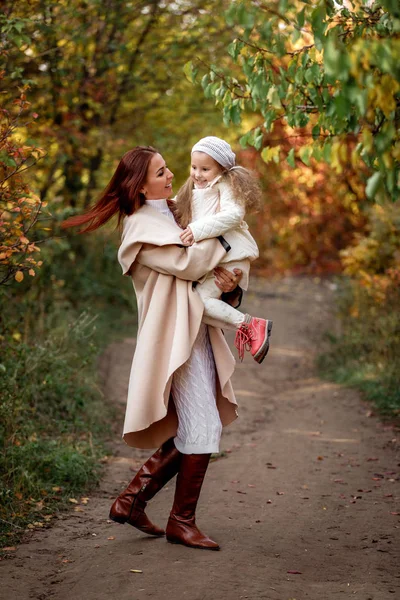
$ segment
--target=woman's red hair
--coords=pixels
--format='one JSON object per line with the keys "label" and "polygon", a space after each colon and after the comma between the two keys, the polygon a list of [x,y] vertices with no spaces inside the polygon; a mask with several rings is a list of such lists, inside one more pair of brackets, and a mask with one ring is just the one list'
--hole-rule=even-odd
{"label": "woman's red hair", "polygon": [[84,214],[71,217],[62,222],[62,228],[82,225],[86,225],[79,233],[96,230],[110,220],[114,215],[118,215],[118,226],[124,217],[131,215],[145,203],[145,197],[140,191],[146,180],[149,163],[154,155],[159,152],[151,146],[138,146],[124,154],[111,180],[103,193],[94,205]]}

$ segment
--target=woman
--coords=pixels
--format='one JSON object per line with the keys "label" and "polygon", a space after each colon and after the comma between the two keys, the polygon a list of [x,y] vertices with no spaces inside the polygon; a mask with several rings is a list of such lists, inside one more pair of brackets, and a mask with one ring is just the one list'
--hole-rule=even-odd
{"label": "woman", "polygon": [[[160,447],[143,466],[111,507],[110,518],[119,523],[128,523],[150,535],[166,535],[169,542],[218,551],[219,545],[199,530],[195,522],[195,510],[211,454],[218,451],[222,427],[237,418],[236,403],[230,380],[235,362],[221,330],[201,323],[204,307],[193,282],[201,280],[209,270],[215,268],[230,247],[223,238],[205,240],[188,248],[181,245],[180,235],[182,231],[176,223],[167,198],[171,197],[173,175],[158,152],[152,147],[137,147],[124,155],[103,195],[88,213],[67,220],[63,226],[85,225],[83,232],[97,229],[117,213],[120,223],[124,217],[122,240],[118,255],[124,274],[131,277],[137,298],[139,324],[136,348],[131,371],[123,436],[128,445],[140,448]],[[165,532],[150,521],[145,513],[146,503],[176,474],[178,474],[174,502]],[[223,292],[232,292],[230,301],[237,299],[237,282],[241,275],[217,268],[217,283]]]}

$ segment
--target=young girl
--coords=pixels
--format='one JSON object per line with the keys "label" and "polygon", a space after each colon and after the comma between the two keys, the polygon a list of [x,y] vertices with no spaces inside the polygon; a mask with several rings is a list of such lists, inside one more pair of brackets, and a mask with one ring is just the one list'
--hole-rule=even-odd
{"label": "young girl", "polygon": [[[192,148],[190,177],[178,193],[176,198],[174,211],[181,226],[185,228],[180,236],[185,247],[202,240],[222,236],[229,243],[230,249],[223,261],[223,265],[232,272],[236,268],[242,269],[243,274],[240,285],[245,291],[248,286],[250,263],[259,256],[257,244],[249,232],[247,224],[244,219],[246,209],[256,208],[260,200],[260,189],[255,179],[247,169],[236,165],[236,157],[229,144],[218,137],[209,136],[200,140]],[[272,328],[272,321],[252,317],[237,310],[220,300],[221,292],[215,284],[214,276],[211,271],[196,287],[205,307],[203,322],[217,327],[237,329],[235,344],[242,361],[245,349],[250,350],[253,357],[259,364],[263,361],[269,349],[269,340]]]}

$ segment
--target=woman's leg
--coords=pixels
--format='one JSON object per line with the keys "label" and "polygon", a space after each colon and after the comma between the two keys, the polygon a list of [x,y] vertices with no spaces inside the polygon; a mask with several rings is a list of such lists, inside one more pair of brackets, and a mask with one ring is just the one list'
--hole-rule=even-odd
{"label": "woman's leg", "polygon": [[222,426],[216,403],[216,375],[215,364],[206,326],[202,323],[188,361],[174,373],[171,391],[177,412],[179,424],[175,444],[182,454],[177,481],[174,501],[167,527],[167,540],[173,542],[199,548],[218,550],[220,546],[198,530],[195,521],[195,512],[201,489],[210,458],[211,453],[218,452]]}
{"label": "woman's leg", "polygon": [[168,522],[166,530],[166,537],[169,542],[183,544],[192,547],[203,549],[216,550],[220,549],[219,545],[210,538],[202,533],[198,528],[195,521],[195,513],[201,489],[210,458],[210,454],[183,454],[177,479],[174,502]]}
{"label": "woman's leg", "polygon": [[159,536],[165,534],[165,531],[152,523],[145,514],[145,510],[147,502],[152,499],[157,492],[178,472],[181,456],[175,446],[172,437],[159,448],[146,462],[141,468],[130,483],[128,487],[120,494],[111,507],[109,518],[119,523],[128,523],[147,534]]}
{"label": "woman's leg", "polygon": [[174,440],[176,448],[184,454],[205,454],[218,453],[222,429],[222,425],[216,403],[216,372],[214,358],[209,340],[207,327],[202,323],[188,360],[173,375],[171,391],[178,417],[178,427],[177,434]]}

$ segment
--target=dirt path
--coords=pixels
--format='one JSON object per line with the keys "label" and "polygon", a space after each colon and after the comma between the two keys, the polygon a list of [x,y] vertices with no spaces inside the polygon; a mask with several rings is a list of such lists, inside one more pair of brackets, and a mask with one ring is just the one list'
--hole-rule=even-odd
{"label": "dirt path", "polygon": [[[103,483],[87,504],[62,517],[52,529],[34,533],[30,541],[20,546],[14,559],[0,562],[1,599],[111,600],[240,600],[333,600],[346,597],[380,600],[400,598],[400,551],[399,456],[395,430],[382,424],[369,413],[369,406],[361,402],[357,393],[317,379],[313,368],[314,338],[326,325],[330,285],[307,279],[281,281],[277,284],[253,283],[254,294],[248,294],[243,308],[274,319],[273,346],[261,368],[249,359],[237,367],[234,383],[240,407],[240,418],[224,432],[222,448],[227,455],[210,465],[198,509],[198,524],[221,544],[222,552],[214,553],[167,544],[164,539],[146,538],[134,529],[107,521],[109,505],[147,453],[131,450],[118,440]],[[101,364],[107,380],[106,394],[123,409],[134,341],[111,345]],[[165,523],[173,499],[172,483],[154,499],[148,512],[157,524]]]}

